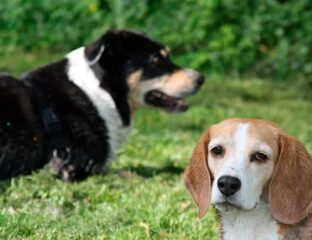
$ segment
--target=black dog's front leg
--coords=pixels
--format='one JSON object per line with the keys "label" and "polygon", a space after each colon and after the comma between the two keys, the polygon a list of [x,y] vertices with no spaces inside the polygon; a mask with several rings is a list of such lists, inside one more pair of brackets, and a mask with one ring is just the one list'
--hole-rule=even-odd
{"label": "black dog's front leg", "polygon": [[[69,181],[82,180],[95,173],[100,173],[107,160],[108,153],[108,144],[105,125],[95,117],[98,117],[92,112],[86,116],[73,106],[64,109],[67,105],[63,103],[63,110],[64,111],[58,113],[62,126],[61,139],[63,139],[62,144],[52,144],[51,148],[50,166],[55,174],[65,181]],[[74,108],[78,111],[73,111]]]}
{"label": "black dog's front leg", "polygon": [[78,180],[82,180],[95,173],[100,169],[101,169],[103,164],[100,163],[87,154],[85,150],[81,148],[70,148],[72,149],[56,150],[53,151],[53,155],[50,162],[50,166],[53,172],[64,181],[69,182]]}

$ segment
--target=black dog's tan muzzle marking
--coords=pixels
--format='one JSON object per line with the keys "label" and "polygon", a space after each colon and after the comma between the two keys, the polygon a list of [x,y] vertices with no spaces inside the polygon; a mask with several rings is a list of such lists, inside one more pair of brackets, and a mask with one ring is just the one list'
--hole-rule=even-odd
{"label": "black dog's tan muzzle marking", "polygon": [[179,69],[171,74],[163,76],[160,78],[155,79],[142,83],[142,88],[145,93],[144,98],[144,102],[149,105],[171,112],[180,112],[187,111],[188,107],[184,99],[184,98],[189,96],[197,92],[197,91],[203,83],[204,79],[201,75],[194,71],[190,69]]}
{"label": "black dog's tan muzzle marking", "polygon": [[168,76],[168,77],[164,82],[164,86],[162,90],[167,94],[170,95],[177,97],[186,97],[195,93],[201,86],[204,82],[204,77],[195,71],[190,69],[182,69],[176,71],[172,74]]}

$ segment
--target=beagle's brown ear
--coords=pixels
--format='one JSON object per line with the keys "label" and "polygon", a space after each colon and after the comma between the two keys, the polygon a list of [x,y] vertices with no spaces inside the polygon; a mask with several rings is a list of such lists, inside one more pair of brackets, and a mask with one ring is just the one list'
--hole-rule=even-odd
{"label": "beagle's brown ear", "polygon": [[203,217],[206,213],[209,207],[211,195],[211,179],[208,167],[207,157],[208,155],[208,145],[210,138],[210,132],[208,129],[201,137],[196,146],[194,150],[190,163],[186,169],[184,173],[184,182],[187,189],[192,196],[195,202],[199,209],[199,218]]}
{"label": "beagle's brown ear", "polygon": [[270,210],[274,218],[283,223],[288,224],[294,224],[299,222],[312,213],[312,160],[302,143],[296,139],[284,133],[280,133],[279,138],[279,155],[269,187],[269,204]]}

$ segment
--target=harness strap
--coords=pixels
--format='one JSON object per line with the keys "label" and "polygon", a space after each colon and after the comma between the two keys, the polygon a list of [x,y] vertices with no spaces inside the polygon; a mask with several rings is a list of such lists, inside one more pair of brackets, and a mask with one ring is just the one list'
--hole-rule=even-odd
{"label": "harness strap", "polygon": [[70,152],[69,148],[66,147],[65,140],[61,124],[57,115],[53,109],[52,106],[46,106],[45,108],[41,108],[40,113],[41,117],[45,130],[45,132],[49,140],[49,143],[53,150],[53,156],[55,157],[59,157],[65,160],[69,157]]}
{"label": "harness strap", "polygon": [[40,117],[43,124],[45,134],[48,140],[49,145],[53,150],[53,157],[59,157],[66,161],[70,156],[70,149],[66,146],[65,139],[61,123],[58,116],[53,107],[51,103],[51,96],[45,96],[38,88],[28,81],[24,81],[25,85],[30,88],[34,89],[34,95],[35,103],[40,114]]}

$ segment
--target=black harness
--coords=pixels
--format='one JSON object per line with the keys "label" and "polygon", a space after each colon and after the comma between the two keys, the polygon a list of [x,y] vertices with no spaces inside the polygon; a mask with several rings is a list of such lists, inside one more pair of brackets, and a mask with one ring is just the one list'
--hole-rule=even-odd
{"label": "black harness", "polygon": [[57,157],[61,158],[65,163],[70,157],[70,149],[66,145],[62,125],[57,114],[53,108],[52,102],[51,100],[51,96],[45,96],[38,88],[28,81],[24,81],[25,85],[30,88],[34,90],[33,93],[33,98],[35,101],[34,103],[37,108],[38,113],[40,114],[40,118],[44,128],[44,133],[48,143],[49,149],[53,149],[53,157]]}
{"label": "black harness", "polygon": [[[59,157],[64,160],[68,159],[70,154],[70,149],[66,146],[65,142],[65,138],[63,132],[62,126],[58,117],[52,106],[47,104],[47,105],[43,104],[46,106],[41,106],[39,107],[41,119],[45,130],[45,134],[48,140],[49,144],[49,145],[53,150],[53,157]],[[42,105],[42,103],[41,104],[38,105]]]}

